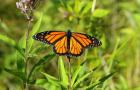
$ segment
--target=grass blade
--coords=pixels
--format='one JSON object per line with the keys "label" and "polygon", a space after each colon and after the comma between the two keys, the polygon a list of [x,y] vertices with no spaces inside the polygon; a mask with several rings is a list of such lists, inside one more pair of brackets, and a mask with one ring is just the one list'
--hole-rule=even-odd
{"label": "grass blade", "polygon": [[114,73],[115,72],[111,73],[105,76],[98,80],[101,82],[103,82],[109,78],[110,78]]}
{"label": "grass blade", "polygon": [[66,88],[68,84],[68,77],[66,73],[66,72],[62,58],[63,57],[59,57],[58,64],[60,74],[60,78],[62,85]]}
{"label": "grass blade", "polygon": [[80,64],[80,67],[79,65],[75,71],[72,76],[72,80],[71,85],[73,86],[76,79],[79,73],[82,69],[85,62],[84,62]]}
{"label": "grass blade", "polygon": [[78,86],[80,83],[81,82],[85,80],[83,79],[85,79],[90,75],[91,75],[93,71],[91,71],[87,73],[76,81],[73,86],[74,88]]}

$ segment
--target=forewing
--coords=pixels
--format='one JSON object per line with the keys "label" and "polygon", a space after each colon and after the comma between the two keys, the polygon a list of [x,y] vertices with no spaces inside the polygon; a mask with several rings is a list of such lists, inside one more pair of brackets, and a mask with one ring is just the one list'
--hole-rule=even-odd
{"label": "forewing", "polygon": [[72,33],[72,37],[78,42],[80,43],[80,45],[84,46],[82,47],[87,47],[92,45],[93,41],[92,43],[92,37],[88,35],[79,33]]}
{"label": "forewing", "polygon": [[46,32],[41,32],[36,34],[36,35],[33,36],[34,39],[45,43],[52,44],[56,43],[58,41],[66,35],[66,32],[60,31],[44,31]]}

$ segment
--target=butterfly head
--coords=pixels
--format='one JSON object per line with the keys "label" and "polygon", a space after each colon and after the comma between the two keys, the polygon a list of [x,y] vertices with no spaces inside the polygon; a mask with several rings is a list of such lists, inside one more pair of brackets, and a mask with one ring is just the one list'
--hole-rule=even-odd
{"label": "butterfly head", "polygon": [[93,43],[93,46],[96,47],[101,46],[102,45],[101,40],[100,42],[97,38],[93,37],[92,39]]}

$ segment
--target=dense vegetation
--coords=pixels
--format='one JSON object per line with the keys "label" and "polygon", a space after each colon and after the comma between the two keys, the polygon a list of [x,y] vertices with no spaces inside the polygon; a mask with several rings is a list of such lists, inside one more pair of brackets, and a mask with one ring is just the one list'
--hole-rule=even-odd
{"label": "dense vegetation", "polygon": [[[26,34],[28,27],[28,21],[21,11],[16,8],[16,0],[3,0],[5,1],[0,1],[1,5],[0,6],[0,65],[0,90],[23,90],[26,85],[31,90],[65,90],[73,88],[75,90],[95,90],[99,89],[106,90],[140,90],[140,25],[140,0],[41,0],[34,11],[33,16],[32,27],[29,31],[28,50],[26,50]],[[85,33],[98,38],[102,41],[102,46],[98,47],[99,48],[86,49],[84,53],[79,57],[71,57],[71,73],[72,77],[71,82],[71,88],[69,88],[68,67],[69,62],[65,56],[60,56],[53,53],[52,47],[46,44],[35,41],[31,38],[33,34],[43,31],[52,30],[57,30],[66,31],[69,29],[73,32],[78,32]],[[25,60],[28,59],[28,62]]]}

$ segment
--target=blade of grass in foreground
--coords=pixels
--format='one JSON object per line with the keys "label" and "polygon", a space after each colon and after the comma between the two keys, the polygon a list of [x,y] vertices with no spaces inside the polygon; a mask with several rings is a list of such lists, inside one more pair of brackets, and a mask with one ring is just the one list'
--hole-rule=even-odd
{"label": "blade of grass in foreground", "polygon": [[58,60],[58,66],[60,77],[61,83],[63,86],[63,87],[67,88],[68,82],[68,78],[64,65],[61,55]]}

